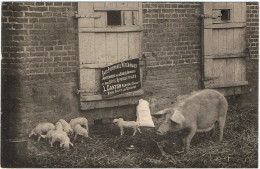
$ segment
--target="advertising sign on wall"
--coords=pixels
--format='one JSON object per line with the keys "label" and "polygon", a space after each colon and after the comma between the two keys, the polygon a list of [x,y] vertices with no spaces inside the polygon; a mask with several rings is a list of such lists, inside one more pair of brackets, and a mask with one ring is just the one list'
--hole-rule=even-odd
{"label": "advertising sign on wall", "polygon": [[139,63],[139,59],[133,59],[131,60],[123,61],[101,69],[101,84],[102,90],[101,88],[103,98],[106,98],[125,93],[135,91],[141,88],[140,76]]}

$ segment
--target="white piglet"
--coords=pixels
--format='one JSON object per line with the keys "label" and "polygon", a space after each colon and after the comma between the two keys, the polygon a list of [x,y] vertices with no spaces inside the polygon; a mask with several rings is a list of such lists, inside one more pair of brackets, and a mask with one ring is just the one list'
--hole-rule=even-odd
{"label": "white piglet", "polygon": [[64,144],[64,148],[67,150],[69,150],[69,146],[71,145],[72,146],[74,145],[70,142],[70,138],[67,136],[66,132],[60,130],[56,130],[51,136],[51,143],[50,141],[51,147],[53,147],[53,143],[56,143],[54,142],[58,141],[60,142],[60,146],[61,148]]}
{"label": "white piglet", "polygon": [[61,122],[57,121],[59,122],[56,122],[55,126],[56,130],[62,130],[63,132],[63,127]]}
{"label": "white piglet", "polygon": [[79,125],[85,126],[85,127],[87,130],[88,132],[88,120],[84,117],[77,117],[79,118],[72,119],[70,122],[71,127],[74,131],[74,128],[76,124],[81,124]]}
{"label": "white piglet", "polygon": [[65,121],[64,119],[61,119],[57,122],[60,122],[62,124],[63,128],[63,129],[66,133],[70,135],[71,134],[73,134],[73,130],[70,125],[70,124]]}
{"label": "white piglet", "polygon": [[120,131],[121,137],[124,133],[124,128],[133,128],[134,130],[133,136],[136,134],[137,130],[141,133],[140,129],[139,128],[139,123],[135,121],[125,121],[121,118],[117,119],[114,119],[113,122],[114,123],[120,128]]}
{"label": "white piglet", "polygon": [[88,136],[89,138],[88,134],[88,130],[82,127],[81,126],[80,124],[76,124],[74,127],[75,137],[74,135],[74,140],[76,140],[77,136],[77,135],[81,135],[82,137],[81,143],[82,141],[83,143],[83,137],[87,138]]}
{"label": "white piglet", "polygon": [[41,135],[42,138],[50,140],[49,141],[49,143],[50,143],[52,136],[55,132],[56,131],[58,130],[49,130],[46,135]]}
{"label": "white piglet", "polygon": [[55,128],[54,124],[50,123],[42,123],[38,124],[30,133],[29,136],[30,137],[33,135],[38,136],[38,141],[39,143],[42,134],[45,133],[46,133],[50,130],[54,130]]}

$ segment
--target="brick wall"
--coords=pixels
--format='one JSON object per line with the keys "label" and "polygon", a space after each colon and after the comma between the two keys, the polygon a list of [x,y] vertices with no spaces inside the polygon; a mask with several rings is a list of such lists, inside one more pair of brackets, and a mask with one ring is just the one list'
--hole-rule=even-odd
{"label": "brick wall", "polygon": [[73,18],[74,13],[77,9],[77,4],[69,2],[4,2],[2,5],[2,104],[5,121],[10,121],[10,124],[7,123],[6,130],[14,130],[19,133],[14,134],[29,133],[21,129],[31,129],[31,126],[41,121],[54,121],[61,117],[66,119],[68,116],[75,115],[78,110],[78,102],[77,97],[74,91],[77,87],[78,81],[77,71],[78,67],[77,48],[77,20]]}
{"label": "brick wall", "polygon": [[[38,122],[47,121],[56,122],[59,118],[70,119],[79,115],[78,95],[74,94],[78,86],[78,63],[77,20],[73,16],[75,11],[77,11],[77,3],[65,2],[23,2],[19,3],[15,2],[9,3],[5,1],[2,5],[2,67],[1,71],[2,75],[2,112],[4,113],[2,117],[2,130],[7,131],[2,135],[4,139],[6,133],[13,133],[12,137],[22,134],[28,133],[31,128]],[[143,2],[143,55],[146,60],[146,67],[144,73],[144,85],[145,95],[142,97],[149,101],[152,112],[170,105],[173,100],[180,94],[186,94],[193,90],[200,89],[201,38],[201,21],[198,16],[201,12],[201,3],[196,3],[190,2],[184,3],[170,2]],[[258,3],[247,3],[247,34],[249,50],[249,57],[247,61],[247,74],[249,85],[245,88],[247,95],[241,99],[245,102],[252,103],[257,101],[258,63]]]}
{"label": "brick wall", "polygon": [[150,101],[152,111],[155,109],[159,109],[167,105],[170,105],[177,95],[187,93],[193,90],[200,88],[200,74],[201,40],[200,38],[201,34],[201,21],[198,16],[201,12],[201,3],[189,3],[165,2],[161,3],[155,2],[145,2],[143,5],[143,25],[144,29],[143,36],[143,51],[147,61],[147,67],[144,86],[146,93],[145,98]]}
{"label": "brick wall", "polygon": [[246,10],[247,16],[247,29],[246,27],[247,33],[247,44],[249,51],[248,49],[249,54],[246,63],[247,63],[246,70],[247,74],[246,74],[249,84],[244,89],[245,94],[242,98],[241,103],[243,104],[258,105],[258,68],[259,48],[259,4],[256,2],[247,2],[247,12]]}
{"label": "brick wall", "polygon": [[259,4],[256,2],[247,2],[247,12],[246,10],[247,16],[247,39],[250,55],[250,59],[258,59],[259,43],[258,44],[259,32]]}

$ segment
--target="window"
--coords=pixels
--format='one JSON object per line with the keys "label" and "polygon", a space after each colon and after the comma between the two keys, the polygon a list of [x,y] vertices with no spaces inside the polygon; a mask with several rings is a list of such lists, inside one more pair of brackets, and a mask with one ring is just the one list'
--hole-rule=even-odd
{"label": "window", "polygon": [[121,24],[121,11],[107,11],[107,25],[112,26],[122,25]]}
{"label": "window", "polygon": [[230,20],[230,10],[228,9],[223,9],[225,10],[221,10],[221,20],[224,21]]}

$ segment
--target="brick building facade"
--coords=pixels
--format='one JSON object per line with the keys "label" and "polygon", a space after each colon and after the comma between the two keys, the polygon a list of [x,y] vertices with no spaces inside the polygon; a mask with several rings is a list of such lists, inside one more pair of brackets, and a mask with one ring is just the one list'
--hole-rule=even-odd
{"label": "brick building facade", "polygon": [[78,76],[77,71],[78,62],[77,53],[77,21],[73,17],[77,7],[77,3],[47,2],[26,2],[22,3],[2,3],[2,85],[2,102],[3,112],[7,111],[9,115],[4,117],[13,124],[7,126],[16,126],[13,130],[18,131],[16,128],[21,128],[22,124],[23,132],[19,129],[19,133],[23,133],[28,132],[27,125],[30,126],[43,120],[56,119],[61,117],[68,118],[65,116],[78,112],[78,102],[76,94],[74,92],[77,87]]}
{"label": "brick building facade", "polygon": [[[77,3],[65,2],[4,2],[2,7],[2,111],[4,114],[2,122],[5,121],[2,126],[4,133],[12,133],[12,135],[2,135],[9,137],[23,136],[37,123],[43,121],[56,121],[61,118],[68,119],[84,115],[79,109],[79,98],[76,92],[78,88],[79,74],[77,19],[73,17],[77,9]],[[146,62],[143,79],[143,89],[145,93],[142,97],[149,101],[152,112],[170,104],[178,95],[188,93],[193,90],[202,89],[201,80],[201,18],[197,16],[201,13],[201,3],[188,2],[186,3],[168,3],[145,2],[142,4],[143,20],[143,47],[142,52]],[[247,3],[247,39],[249,56],[247,60],[247,78],[249,82],[248,86],[244,88],[246,94],[241,99],[243,103],[257,105],[258,79],[258,3]],[[15,132],[5,132],[10,130]]]}
{"label": "brick building facade", "polygon": [[258,69],[259,39],[259,6],[257,3],[247,2],[247,12],[246,10],[247,16],[247,43],[249,55],[248,54],[247,65],[247,76],[249,83],[249,84],[245,89],[245,94],[242,98],[242,103],[247,104],[252,104],[254,105],[258,103]]}
{"label": "brick building facade", "polygon": [[161,107],[165,105],[169,105],[176,96],[195,90],[200,89],[200,69],[201,47],[201,31],[200,29],[201,21],[197,14],[201,12],[201,3],[143,3],[143,25],[144,29],[143,34],[143,45],[144,43],[143,51],[148,62],[147,74],[144,86],[146,87],[144,88],[149,98],[152,98],[150,102],[151,103],[151,109]]}

